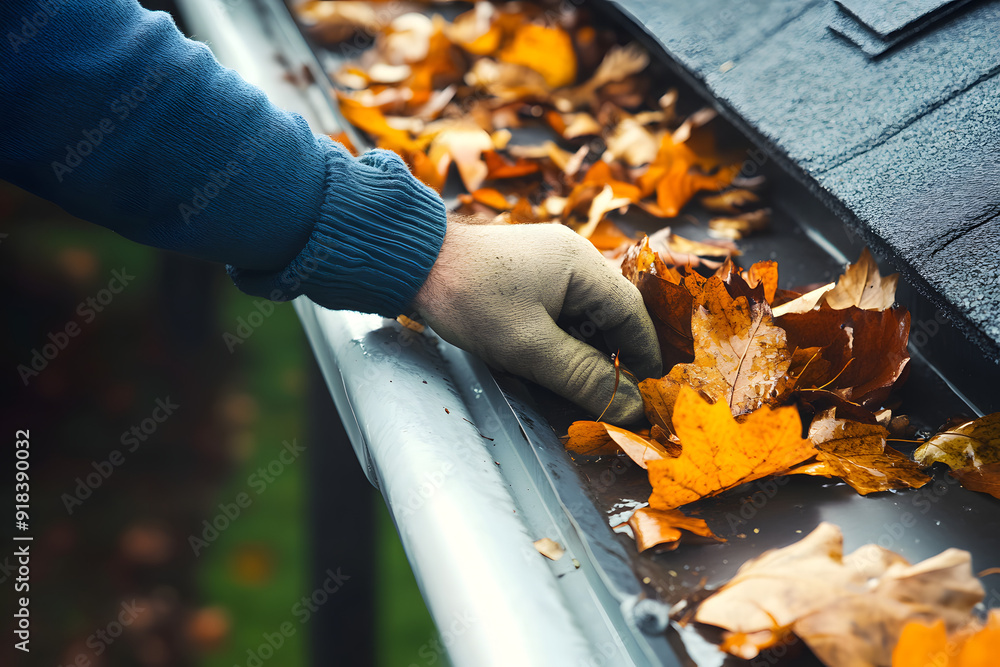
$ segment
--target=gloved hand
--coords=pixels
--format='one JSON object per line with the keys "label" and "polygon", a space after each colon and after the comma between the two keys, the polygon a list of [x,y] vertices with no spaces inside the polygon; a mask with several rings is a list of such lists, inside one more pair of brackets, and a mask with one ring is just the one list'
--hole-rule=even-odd
{"label": "gloved hand", "polygon": [[596,416],[613,400],[603,420],[623,425],[643,419],[643,405],[637,385],[621,368],[619,387],[614,391],[616,373],[612,361],[604,354],[560,329],[555,321],[562,316],[585,317],[603,332],[611,350],[620,350],[620,363],[640,379],[660,376],[662,362],[653,325],[638,291],[622,274],[609,267],[590,242],[559,224],[475,225],[450,216],[443,247],[414,304],[419,314],[443,339],[481,357],[492,366],[528,378],[581,405]]}

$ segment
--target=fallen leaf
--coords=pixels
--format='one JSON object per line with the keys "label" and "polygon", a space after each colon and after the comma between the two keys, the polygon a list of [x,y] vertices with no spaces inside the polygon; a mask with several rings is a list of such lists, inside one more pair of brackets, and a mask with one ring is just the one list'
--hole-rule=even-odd
{"label": "fallen leaf", "polygon": [[968,622],[972,608],[983,598],[983,587],[972,574],[970,553],[952,548],[912,566],[903,557],[871,543],[844,557],[841,529],[824,522],[805,538],[787,547],[769,551],[745,563],[728,583],[700,604],[693,618],[697,621],[747,635],[760,637],[762,645],[770,636],[792,632],[805,642],[817,657],[828,666],[874,667],[891,664],[892,652],[906,624],[913,620],[928,621],[941,618],[949,630],[960,628]]}
{"label": "fallen leaf", "polygon": [[645,438],[635,433],[603,422],[577,421],[570,426],[565,447],[570,452],[590,456],[616,455],[623,452],[644,470],[650,461],[676,456],[680,449],[675,445],[665,446],[659,442]]}
{"label": "fallen leaf", "polygon": [[881,311],[891,307],[895,300],[895,292],[899,277],[896,273],[882,279],[877,265],[869,250],[865,248],[857,262],[848,266],[844,273],[837,282],[836,286],[825,294],[824,300],[830,307],[838,310],[856,306],[866,310],[876,310]]}
{"label": "fallen leaf", "polygon": [[907,349],[910,315],[904,308],[893,308],[882,311],[873,311],[852,307],[842,310],[834,310],[825,305],[817,309],[802,313],[791,313],[774,319],[787,333],[788,344],[793,347],[822,347],[822,356],[829,364],[829,370],[818,387],[835,393],[841,398],[868,407],[881,405],[894,388],[905,380],[910,357]]}
{"label": "fallen leaf", "polygon": [[464,185],[469,192],[477,191],[489,175],[489,168],[483,158],[483,152],[492,153],[493,144],[489,134],[484,130],[473,123],[465,121],[448,122],[434,136],[427,154],[431,164],[436,166],[440,174],[442,166],[446,175],[449,163],[454,162]]}
{"label": "fallen leaf", "polygon": [[783,471],[814,456],[817,452],[812,443],[801,437],[801,421],[795,407],[763,408],[749,414],[741,423],[736,421],[725,403],[710,404],[689,386],[681,386],[673,411],[673,426],[682,446],[681,454],[675,458],[652,460],[648,463],[649,476],[653,491],[649,501],[651,508],[663,510],[673,509],[707,496],[712,496],[745,483]]}
{"label": "fallen leaf", "polygon": [[835,287],[835,283],[830,283],[826,285],[810,291],[774,308],[773,313],[776,318],[789,314],[799,314],[811,311],[817,307],[823,299],[824,295]]}
{"label": "fallen leaf", "polygon": [[582,183],[588,185],[598,185],[602,186],[607,185],[611,187],[615,197],[628,199],[635,202],[641,198],[641,194],[638,187],[630,183],[616,179],[612,174],[610,165],[602,160],[597,160],[588,170],[583,178]]}
{"label": "fallen leaf", "polygon": [[644,236],[639,242],[627,250],[622,262],[622,274],[634,284],[638,284],[641,272],[649,271],[654,267],[657,257],[656,253],[650,247],[648,237]]}
{"label": "fallen leaf", "polygon": [[736,188],[713,195],[709,195],[701,198],[701,203],[708,209],[715,212],[734,214],[738,214],[747,210],[760,202],[759,196],[752,191],[740,188]]}
{"label": "fallen leaf", "polygon": [[700,391],[713,401],[725,405],[733,415],[742,415],[778,398],[782,380],[790,365],[792,355],[786,344],[785,331],[773,324],[768,305],[762,302],[750,302],[746,297],[732,298],[719,277],[712,277],[705,284],[700,299],[704,305],[695,308],[692,318],[691,329],[694,342],[694,362],[675,365],[664,378],[643,380],[640,384],[640,390],[647,401],[647,418],[665,428],[670,428],[671,402],[677,395],[676,385],[687,385]]}
{"label": "fallen leaf", "polygon": [[513,162],[507,160],[497,152],[492,150],[492,145],[490,149],[485,152],[485,162],[487,169],[487,178],[491,180],[517,178],[533,174],[539,171],[539,165],[535,162],[526,159],[520,158]]}
{"label": "fallen leaf", "polygon": [[935,435],[914,451],[914,459],[926,467],[937,462],[943,463],[952,469],[951,475],[960,481],[963,488],[989,494],[1000,499],[1000,413],[994,413],[969,421]]}
{"label": "fallen leaf", "polygon": [[969,467],[953,471],[949,473],[958,480],[965,489],[989,494],[996,498],[1000,499],[1000,463],[992,463],[976,467]]}
{"label": "fallen leaf", "polygon": [[693,301],[691,294],[682,285],[673,283],[648,271],[644,271],[638,275],[637,285],[655,328],[665,370],[671,368],[675,365],[692,361],[694,356],[694,341],[691,328]]}
{"label": "fallen leaf", "polygon": [[928,466],[936,462],[944,463],[954,470],[970,467],[977,467],[1000,462],[1000,413],[993,413],[983,417],[969,421],[940,433],[936,434],[914,452],[914,457],[920,464]]}
{"label": "fallen leaf", "polygon": [[610,160],[619,160],[629,166],[635,167],[647,164],[655,160],[657,156],[657,147],[659,143],[654,134],[642,124],[629,116],[620,121],[606,139],[607,146],[603,157]]}
{"label": "fallen leaf", "polygon": [[565,549],[558,542],[546,537],[535,541],[533,545],[540,554],[553,561],[558,561],[565,553]]}
{"label": "fallen leaf", "polygon": [[595,103],[597,89],[607,84],[620,81],[643,70],[648,65],[649,57],[645,50],[633,43],[625,46],[614,45],[607,53],[591,78],[579,86],[561,91],[555,95],[555,105],[562,111],[566,112]]}
{"label": "fallen leaf", "polygon": [[500,45],[503,33],[501,26],[492,22],[497,9],[490,2],[477,2],[472,9],[456,17],[453,22],[445,26],[446,34],[451,41],[470,53],[480,56],[491,55],[497,51]]}
{"label": "fallen leaf", "polygon": [[615,223],[607,219],[603,219],[597,226],[589,238],[592,244],[599,250],[613,250],[619,248],[625,244],[631,245],[634,241],[634,239],[625,234]]}
{"label": "fallen leaf", "polygon": [[675,550],[679,545],[685,531],[692,534],[722,542],[726,541],[713,533],[704,520],[684,515],[680,510],[660,510],[644,507],[634,512],[626,524],[632,529],[638,550],[642,552],[659,545],[666,545],[666,550]]}
{"label": "fallen leaf", "polygon": [[543,76],[527,66],[506,62],[498,62],[489,58],[479,58],[463,78],[466,84],[496,98],[501,102],[511,102],[527,99],[547,99],[551,93]]}
{"label": "fallen leaf", "polygon": [[630,200],[626,198],[616,198],[611,185],[605,185],[600,191],[592,200],[589,208],[588,217],[588,221],[576,231],[585,238],[589,238],[607,213],[626,207],[630,204]]}
{"label": "fallen leaf", "polygon": [[950,637],[943,621],[939,619],[931,624],[919,621],[912,621],[905,626],[892,655],[892,667],[993,667],[996,662],[997,649],[1000,645],[1000,611],[993,608],[984,624],[970,623],[969,627],[960,629]]}
{"label": "fallen leaf", "polygon": [[727,217],[715,217],[710,219],[708,223],[708,234],[715,238],[733,240],[739,240],[757,232],[765,230],[770,225],[771,213],[770,209],[764,208],[736,215]]}
{"label": "fallen leaf", "polygon": [[475,201],[490,207],[499,211],[509,210],[512,206],[504,194],[493,188],[481,188],[468,195],[460,195],[460,198],[467,197],[469,201]]}
{"label": "fallen leaf", "polygon": [[749,270],[743,272],[742,277],[751,288],[755,288],[759,285],[762,286],[765,300],[769,303],[773,302],[776,294],[778,283],[778,264],[774,261],[767,260],[754,263]]}
{"label": "fallen leaf", "polygon": [[499,57],[501,61],[528,67],[540,73],[551,90],[571,85],[576,79],[576,57],[570,36],[559,27],[551,27],[527,22],[517,29],[510,43],[500,51]]}
{"label": "fallen leaf", "polygon": [[824,463],[833,476],[839,477],[861,494],[908,488],[920,488],[931,480],[913,460],[887,445],[888,430],[878,424],[867,424],[836,418],[832,409],[814,418],[809,430],[809,438],[819,451],[817,462]]}
{"label": "fallen leaf", "polygon": [[327,43],[339,43],[350,39],[359,33],[371,35],[376,33],[384,27],[384,20],[370,3],[355,1],[329,2],[314,0],[299,4],[296,8],[296,14],[302,23],[321,40]]}

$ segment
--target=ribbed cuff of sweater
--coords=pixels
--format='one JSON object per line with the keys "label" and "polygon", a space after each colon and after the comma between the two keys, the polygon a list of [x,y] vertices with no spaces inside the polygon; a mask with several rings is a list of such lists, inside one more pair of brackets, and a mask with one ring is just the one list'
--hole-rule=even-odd
{"label": "ribbed cuff of sweater", "polygon": [[248,271],[228,265],[229,275],[243,292],[277,301],[286,301],[303,294],[322,306],[333,309],[376,313],[394,318],[406,310],[425,280],[441,248],[446,227],[446,209],[440,197],[411,174],[403,161],[393,151],[373,150],[355,159],[341,147],[325,138],[320,138],[328,150],[325,194],[312,233],[302,251],[284,268],[275,272]]}

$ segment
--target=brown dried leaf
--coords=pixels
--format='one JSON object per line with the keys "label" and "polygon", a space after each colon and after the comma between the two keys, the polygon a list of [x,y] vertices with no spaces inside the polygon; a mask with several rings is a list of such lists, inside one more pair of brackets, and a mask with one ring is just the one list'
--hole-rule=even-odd
{"label": "brown dried leaf", "polygon": [[965,468],[953,471],[949,473],[958,480],[964,488],[974,491],[986,493],[1000,500],[1000,462],[974,467]]}
{"label": "brown dried leaf", "polygon": [[840,477],[860,494],[907,488],[920,488],[932,479],[922,472],[918,464],[906,456],[887,445],[888,430],[879,425],[867,424],[836,418],[832,409],[816,417],[810,426],[809,437],[819,451],[817,461],[824,463],[834,476]]}
{"label": "brown dried leaf", "polygon": [[835,310],[825,306],[803,313],[791,313],[775,319],[776,323],[786,331],[789,345],[795,347],[822,347],[822,356],[829,364],[829,370],[818,387],[835,393],[843,399],[869,407],[878,407],[889,395],[892,389],[904,380],[909,362],[907,346],[910,317],[906,309],[896,308],[881,311],[863,310],[857,307]]}
{"label": "brown dried leaf", "polygon": [[[896,554],[871,543],[843,557],[843,537],[839,528],[824,522],[817,529],[797,543],[765,553],[745,563],[728,583],[699,605],[694,619],[732,632],[763,637],[793,632],[828,666],[851,665],[871,667],[890,664],[893,650],[905,625],[914,620],[927,621],[942,618],[949,630],[965,626],[975,605],[983,598],[982,586],[972,573],[970,553],[952,548],[913,566]],[[744,659],[754,657],[743,652]]]}
{"label": "brown dried leaf", "polygon": [[896,273],[882,279],[877,265],[869,250],[865,248],[857,262],[848,266],[834,288],[825,294],[824,300],[830,307],[838,310],[856,306],[866,310],[876,310],[881,311],[891,307],[895,300],[895,292],[899,277]]}
{"label": "brown dried leaf", "polygon": [[727,217],[719,217],[711,218],[708,223],[708,234],[715,238],[734,240],[739,240],[757,232],[765,230],[770,225],[771,209],[765,208]]}
{"label": "brown dried leaf", "polygon": [[736,188],[713,195],[709,195],[701,198],[701,203],[709,210],[722,213],[735,214],[742,213],[760,202],[759,195],[749,190]]}

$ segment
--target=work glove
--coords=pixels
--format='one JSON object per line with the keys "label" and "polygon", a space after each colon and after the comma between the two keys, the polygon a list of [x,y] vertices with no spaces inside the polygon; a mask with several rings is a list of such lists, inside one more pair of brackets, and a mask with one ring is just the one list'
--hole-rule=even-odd
{"label": "work glove", "polygon": [[[484,359],[490,365],[533,381],[573,401],[596,416],[604,412],[604,421],[621,425],[643,420],[643,402],[635,378],[660,377],[662,362],[655,331],[637,288],[608,264],[591,243],[561,224],[472,224],[458,217],[450,217],[442,249],[414,304],[419,315],[443,339]],[[562,317],[584,319],[578,330],[600,329],[611,351],[618,351],[621,367],[616,391],[616,370],[610,357],[572,336],[555,324]]]}

